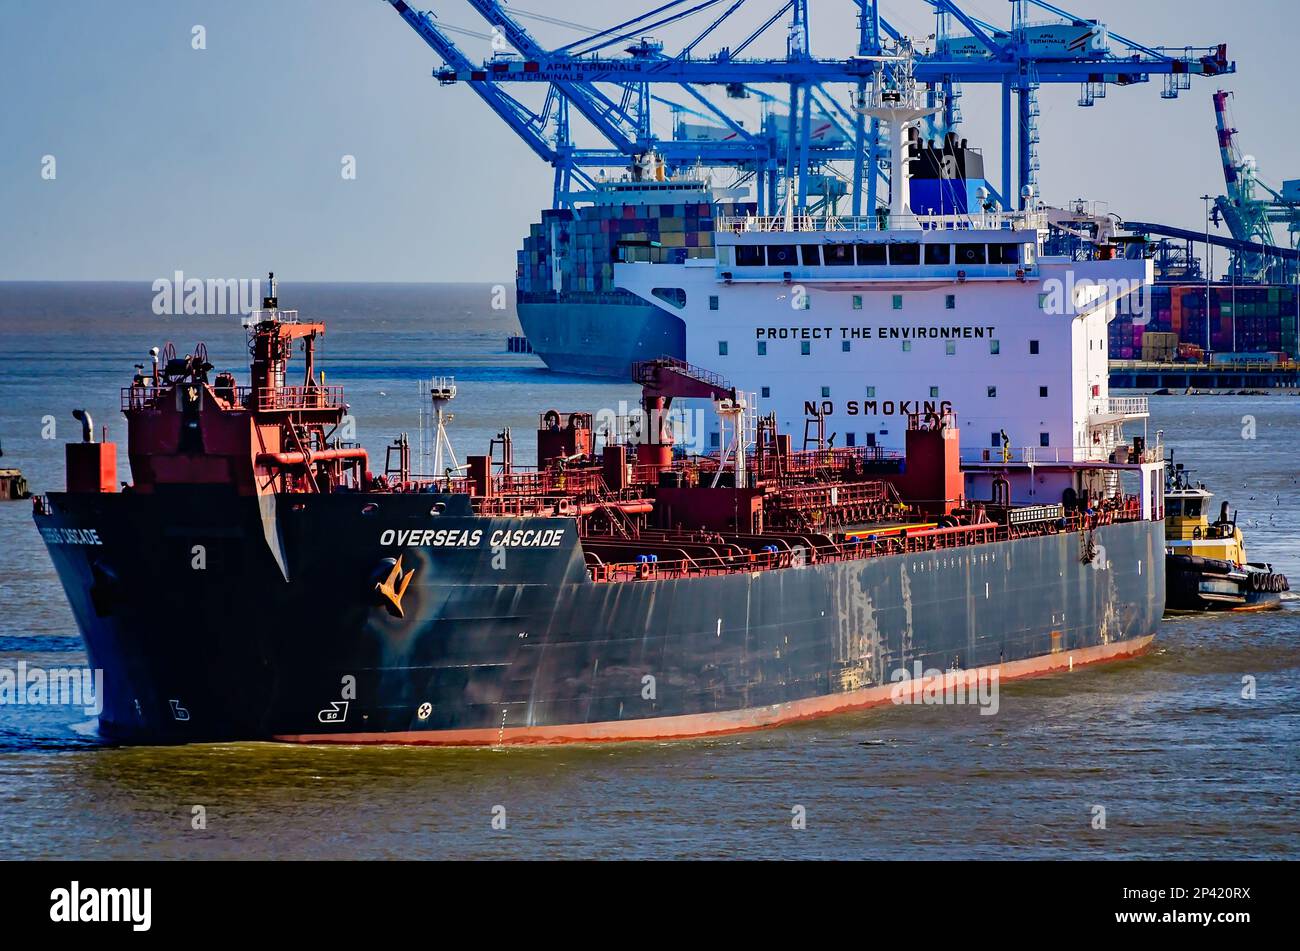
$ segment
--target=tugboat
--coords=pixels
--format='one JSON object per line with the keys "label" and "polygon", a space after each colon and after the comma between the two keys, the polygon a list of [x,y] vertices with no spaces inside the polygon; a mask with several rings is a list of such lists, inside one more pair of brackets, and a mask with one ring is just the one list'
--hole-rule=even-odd
{"label": "tugboat", "polygon": [[1218,517],[1212,524],[1207,517],[1213,495],[1202,482],[1192,482],[1189,471],[1180,463],[1173,463],[1171,455],[1166,478],[1166,611],[1172,615],[1215,611],[1256,611],[1282,608],[1282,592],[1289,590],[1289,582],[1285,575],[1275,572],[1270,564],[1248,562],[1243,537],[1227,500],[1222,503]]}

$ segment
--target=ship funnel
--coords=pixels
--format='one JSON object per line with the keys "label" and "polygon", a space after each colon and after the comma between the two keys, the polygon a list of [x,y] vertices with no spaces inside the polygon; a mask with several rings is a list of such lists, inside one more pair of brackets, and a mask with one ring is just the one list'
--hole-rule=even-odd
{"label": "ship funnel", "polygon": [[94,443],[93,419],[91,415],[87,410],[78,408],[72,411],[73,417],[81,422],[82,426],[82,443]]}

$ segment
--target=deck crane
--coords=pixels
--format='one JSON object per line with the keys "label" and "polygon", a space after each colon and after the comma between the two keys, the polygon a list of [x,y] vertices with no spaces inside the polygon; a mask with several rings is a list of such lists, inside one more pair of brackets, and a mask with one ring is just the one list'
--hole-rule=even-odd
{"label": "deck crane", "polygon": [[[911,42],[882,15],[880,0],[854,0],[858,10],[855,54],[845,58],[817,57],[810,48],[808,0],[661,0],[651,10],[549,50],[516,21],[525,13],[495,0],[467,0],[468,6],[494,27],[514,50],[475,63],[453,44],[433,13],[417,11],[404,0],[386,1],[444,61],[433,73],[442,84],[467,83],[555,170],[555,207],[564,207],[574,182],[589,187],[593,168],[627,168],[652,150],[672,169],[694,166],[729,167],[756,178],[759,207],[778,208],[781,187],[791,180],[804,207],[835,162],[851,165],[853,214],[879,205],[878,184],[887,183],[889,168],[877,121],[844,108],[843,97],[827,87],[847,85],[858,101],[879,68],[885,47]],[[1110,86],[1133,85],[1162,75],[1166,99],[1189,87],[1193,75],[1219,75],[1236,71],[1223,46],[1146,47],[1043,0],[1014,0],[1010,25],[1003,28],[968,15],[957,0],[912,0],[936,15],[935,48],[915,52],[914,75],[942,106],[930,125],[931,133],[949,132],[961,121],[957,105],[961,84],[991,84],[1001,89],[1002,141],[1001,189],[992,196],[1007,207],[1036,180],[1038,128],[1037,91],[1044,84],[1079,84],[1081,105],[1092,105]],[[693,100],[692,107],[713,116],[726,134],[688,139],[655,137],[651,128],[652,86],[661,89],[673,84]],[[764,86],[788,88],[790,106],[782,136],[772,123],[749,131],[702,91],[712,85],[734,100]],[[708,23],[674,55],[651,35],[694,18]],[[785,26],[786,56],[762,59],[742,55],[758,38]],[[503,86],[524,83],[547,89],[540,112],[503,93]],[[575,145],[569,110],[586,120],[606,144],[597,148]],[[819,142],[811,138],[814,114],[834,122],[844,133]],[[743,17],[745,32],[739,42],[726,43],[723,27],[739,28]],[[1031,12],[1057,18],[1047,25],[1031,22]],[[715,52],[700,51],[706,39]]]}

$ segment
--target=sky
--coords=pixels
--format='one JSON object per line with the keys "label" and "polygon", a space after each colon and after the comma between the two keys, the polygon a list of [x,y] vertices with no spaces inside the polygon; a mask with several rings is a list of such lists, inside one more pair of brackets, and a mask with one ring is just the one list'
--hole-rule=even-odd
{"label": "sky", "polygon": [[[62,0],[58,4],[0,0],[0,280],[153,280],[180,271],[199,277],[253,276],[271,269],[292,281],[510,281],[524,233],[551,199],[551,171],[464,85],[440,87],[430,74],[442,62],[383,0]],[[1223,191],[1211,100],[1215,88],[1234,90],[1233,117],[1244,151],[1256,158],[1265,182],[1300,179],[1293,62],[1300,4],[1285,0],[1068,0],[1069,9],[1149,46],[1227,45],[1236,75],[1198,80],[1175,101],[1160,99],[1161,81],[1109,91],[1093,108],[1078,109],[1076,86],[1043,87],[1040,192],[1053,205],[1080,198],[1103,202],[1122,217],[1204,228],[1202,194]],[[650,0],[526,0],[521,9],[600,29],[653,7]],[[840,57],[852,53],[856,25],[850,0],[813,0],[810,19],[813,54]],[[990,171],[1000,169],[997,99],[991,88],[967,85],[962,102],[964,135],[983,148]],[[733,21],[698,49],[737,42],[780,6],[780,0],[748,0]],[[882,13],[897,26],[922,37],[934,29],[924,0],[882,0]],[[465,0],[416,0],[452,26],[488,32]],[[521,20],[549,48],[578,39],[578,31],[528,18]],[[961,0],[964,10],[1002,25],[1011,17],[1008,0]],[[456,33],[455,39],[475,61],[491,54],[488,40]],[[703,27],[657,31],[670,52]],[[748,53],[776,55],[785,45],[777,29]],[[194,49],[195,27],[202,27],[205,49]],[[354,159],[355,177],[343,177],[347,156]]]}

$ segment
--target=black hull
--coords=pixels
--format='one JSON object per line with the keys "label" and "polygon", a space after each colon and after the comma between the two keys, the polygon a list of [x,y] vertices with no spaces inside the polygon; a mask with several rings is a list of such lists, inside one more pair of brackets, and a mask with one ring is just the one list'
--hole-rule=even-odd
{"label": "black hull", "polygon": [[1166,610],[1175,614],[1206,613],[1230,611],[1248,612],[1280,609],[1282,605],[1282,592],[1290,589],[1287,578],[1264,567],[1243,569],[1224,561],[1196,556],[1172,554],[1166,557],[1167,595]]}
{"label": "black hull", "polygon": [[[484,743],[693,735],[762,726],[881,701],[898,669],[1000,668],[1012,677],[1134,654],[1150,643],[1165,607],[1163,524],[1156,522],[1119,523],[1097,529],[1098,557],[1085,564],[1079,534],[1052,535],[965,548],[750,573],[655,581],[591,582],[571,519],[476,519],[461,496],[283,496],[264,515],[256,500],[188,490],[179,494],[50,495],[51,514],[36,517],[85,639],[91,665],[105,669],[104,733],[129,742],[260,739],[366,742]],[[415,571],[397,617],[373,589],[399,554],[404,572]],[[472,533],[464,544],[439,544],[434,531]],[[413,530],[422,544],[397,547],[398,533]],[[494,532],[534,532],[513,537],[493,551]]]}

